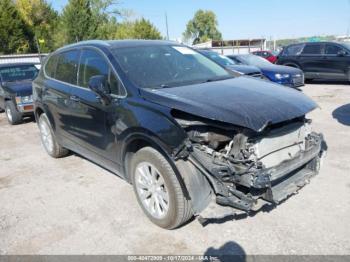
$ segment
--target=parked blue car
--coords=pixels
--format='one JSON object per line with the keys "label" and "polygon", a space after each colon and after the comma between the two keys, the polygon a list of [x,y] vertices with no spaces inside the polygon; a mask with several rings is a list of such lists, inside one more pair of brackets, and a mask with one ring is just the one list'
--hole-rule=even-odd
{"label": "parked blue car", "polygon": [[205,56],[210,59],[229,70],[233,71],[234,72],[238,72],[244,75],[260,78],[263,78],[262,73],[260,69],[255,66],[252,66],[234,62],[233,60],[223,55],[218,54],[217,52],[206,50],[198,50],[198,52],[199,52]]}
{"label": "parked blue car", "polygon": [[229,55],[228,57],[235,62],[245,65],[255,66],[259,68],[265,77],[274,82],[287,86],[298,89],[300,87],[304,85],[304,75],[301,69],[286,66],[276,65],[271,63],[265,59],[255,55],[249,54],[244,54],[242,55]]}

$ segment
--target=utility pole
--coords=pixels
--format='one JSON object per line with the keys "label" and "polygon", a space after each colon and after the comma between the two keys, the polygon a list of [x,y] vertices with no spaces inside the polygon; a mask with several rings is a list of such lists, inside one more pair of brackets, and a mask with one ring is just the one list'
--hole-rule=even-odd
{"label": "utility pole", "polygon": [[169,36],[168,25],[167,13],[165,11],[165,20],[166,26],[167,40],[169,40]]}
{"label": "utility pole", "polygon": [[[349,18],[349,22],[347,30],[347,38],[350,38],[350,16]],[[350,0],[348,0],[349,7],[350,9]]]}

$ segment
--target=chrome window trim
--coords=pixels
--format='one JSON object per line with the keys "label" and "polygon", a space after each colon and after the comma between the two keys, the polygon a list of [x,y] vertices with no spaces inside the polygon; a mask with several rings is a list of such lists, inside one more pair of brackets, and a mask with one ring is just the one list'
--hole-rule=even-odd
{"label": "chrome window trim", "polygon": [[[81,53],[83,49],[90,49],[97,50],[97,52],[101,53],[104,58],[107,62],[114,73],[118,80],[121,84],[122,88],[124,89],[125,95],[121,96],[121,95],[110,94],[112,97],[117,98],[126,98],[128,94],[127,89],[126,89],[124,84],[120,78],[114,67],[104,52],[102,52],[99,48],[92,46],[75,46],[75,47],[64,49],[53,53],[47,58],[43,67],[43,71],[45,78],[64,84],[77,88],[85,90],[89,90],[92,92],[89,88],[87,88],[69,83],[53,78],[49,77],[46,73],[46,67],[47,63],[52,56],[57,55],[70,51],[75,51],[75,50],[79,52],[77,74],[77,83],[78,81],[78,76],[80,64]],[[57,68],[57,63],[56,65],[56,70]]]}

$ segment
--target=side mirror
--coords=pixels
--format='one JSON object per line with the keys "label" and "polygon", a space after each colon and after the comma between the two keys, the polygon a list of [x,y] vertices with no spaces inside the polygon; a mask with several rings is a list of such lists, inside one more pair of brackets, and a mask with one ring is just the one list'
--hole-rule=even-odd
{"label": "side mirror", "polygon": [[344,50],[340,50],[337,54],[337,56],[341,56],[342,57],[347,55],[347,52]]}
{"label": "side mirror", "polygon": [[110,104],[111,100],[110,95],[109,97],[110,91],[110,89],[109,89],[106,77],[102,75],[95,75],[97,76],[93,76],[89,79],[88,84],[89,89],[91,90],[98,95],[101,99],[104,105],[106,105]]}

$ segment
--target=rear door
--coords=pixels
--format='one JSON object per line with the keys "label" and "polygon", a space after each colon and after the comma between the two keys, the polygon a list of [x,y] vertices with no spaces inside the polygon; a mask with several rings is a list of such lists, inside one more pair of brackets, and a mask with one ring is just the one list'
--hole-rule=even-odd
{"label": "rear door", "polygon": [[[349,66],[350,56],[349,57],[349,52],[339,45],[337,44],[329,43],[325,45],[324,62],[324,77],[327,77],[331,79],[348,79]],[[344,51],[344,55],[340,55],[340,51]]]}
{"label": "rear door", "polygon": [[324,44],[322,43],[307,43],[304,47],[300,55],[299,56],[298,61],[305,74],[306,78],[317,78],[322,77],[322,73],[325,71],[323,55],[324,49]]}
{"label": "rear door", "polygon": [[46,78],[43,84],[43,104],[48,108],[47,112],[50,119],[54,126],[56,135],[59,139],[63,137],[72,139],[72,136],[70,126],[70,121],[71,115],[69,110],[70,96],[70,92],[73,85],[76,85],[77,79],[77,70],[79,54],[78,50],[69,50],[56,55],[51,56],[45,66],[45,70]]}

